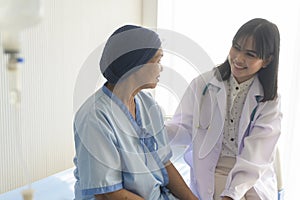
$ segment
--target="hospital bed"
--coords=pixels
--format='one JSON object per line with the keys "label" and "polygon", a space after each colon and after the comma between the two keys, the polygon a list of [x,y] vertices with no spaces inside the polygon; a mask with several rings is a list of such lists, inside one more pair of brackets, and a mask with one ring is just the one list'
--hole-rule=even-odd
{"label": "hospital bed", "polygon": [[[35,182],[31,184],[31,187],[34,191],[34,200],[74,200],[74,187],[75,179],[73,173],[74,168],[71,168],[58,173]],[[182,147],[173,148],[173,156],[172,160],[175,166],[180,172],[188,183],[189,179],[189,169],[184,162],[182,156],[184,148]],[[24,186],[0,195],[0,200],[23,200],[21,194],[23,190],[28,189],[28,186]]]}

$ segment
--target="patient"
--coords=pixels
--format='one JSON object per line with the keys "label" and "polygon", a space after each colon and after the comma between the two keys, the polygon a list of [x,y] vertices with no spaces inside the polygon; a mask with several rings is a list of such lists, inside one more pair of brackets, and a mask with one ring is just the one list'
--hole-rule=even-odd
{"label": "patient", "polygon": [[74,174],[77,180],[75,187],[75,200],[90,199],[129,199],[134,200],[145,199],[149,200],[176,199],[197,199],[192,193],[174,166],[169,160],[172,154],[167,138],[160,109],[150,95],[142,91],[142,89],[155,88],[162,70],[160,63],[163,53],[160,39],[156,33],[146,28],[130,25],[126,25],[116,30],[109,38],[104,48],[100,62],[100,69],[107,82],[86,101],[77,112],[74,121],[74,127],[76,155],[73,161],[76,167]]}

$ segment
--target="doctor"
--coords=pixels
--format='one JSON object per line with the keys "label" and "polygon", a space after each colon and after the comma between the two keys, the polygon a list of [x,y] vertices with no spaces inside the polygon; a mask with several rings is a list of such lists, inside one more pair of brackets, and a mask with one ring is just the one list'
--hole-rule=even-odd
{"label": "doctor", "polygon": [[184,156],[185,160],[191,166],[191,188],[200,200],[260,200],[277,200],[277,186],[273,163],[275,156],[275,150],[281,127],[280,98],[277,93],[277,85],[280,37],[278,29],[276,25],[264,19],[257,18],[249,21],[240,27],[232,41],[232,46],[226,61],[212,70],[201,75],[193,80],[186,91],[171,121],[166,124],[169,135],[173,143],[188,144],[189,147]]}

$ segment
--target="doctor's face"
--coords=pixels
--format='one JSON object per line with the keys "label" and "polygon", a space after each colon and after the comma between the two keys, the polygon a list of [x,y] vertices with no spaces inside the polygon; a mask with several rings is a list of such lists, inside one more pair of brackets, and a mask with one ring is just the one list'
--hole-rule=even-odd
{"label": "doctor's face", "polygon": [[160,73],[163,69],[161,63],[160,65],[160,61],[163,55],[163,50],[161,49],[159,49],[153,57],[153,58],[149,60],[149,62],[144,65],[136,72],[136,79],[141,89],[150,89],[155,88],[157,84],[159,81]]}
{"label": "doctor's face", "polygon": [[229,63],[231,68],[231,72],[238,82],[241,83],[248,80],[254,76],[260,69],[264,67],[268,64],[267,60],[264,60],[258,57],[257,52],[256,52],[254,47],[253,46],[253,41],[251,37],[249,37],[244,40],[238,41],[234,43],[233,44],[230,50],[228,58]]}

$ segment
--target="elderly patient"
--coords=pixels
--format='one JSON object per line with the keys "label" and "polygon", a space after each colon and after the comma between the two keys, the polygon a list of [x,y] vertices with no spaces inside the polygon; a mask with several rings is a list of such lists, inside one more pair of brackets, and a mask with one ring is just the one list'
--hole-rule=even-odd
{"label": "elderly patient", "polygon": [[100,63],[100,69],[107,82],[86,101],[77,112],[74,121],[74,127],[76,155],[74,161],[76,167],[74,174],[77,180],[75,187],[75,199],[145,199],[149,200],[176,199],[197,199],[191,192],[174,166],[169,160],[172,154],[166,135],[161,112],[157,104],[150,95],[142,91],[142,89],[155,88],[162,68],[160,61],[163,55],[160,39],[155,32],[139,26],[125,25],[116,30],[109,38],[104,48]]}

